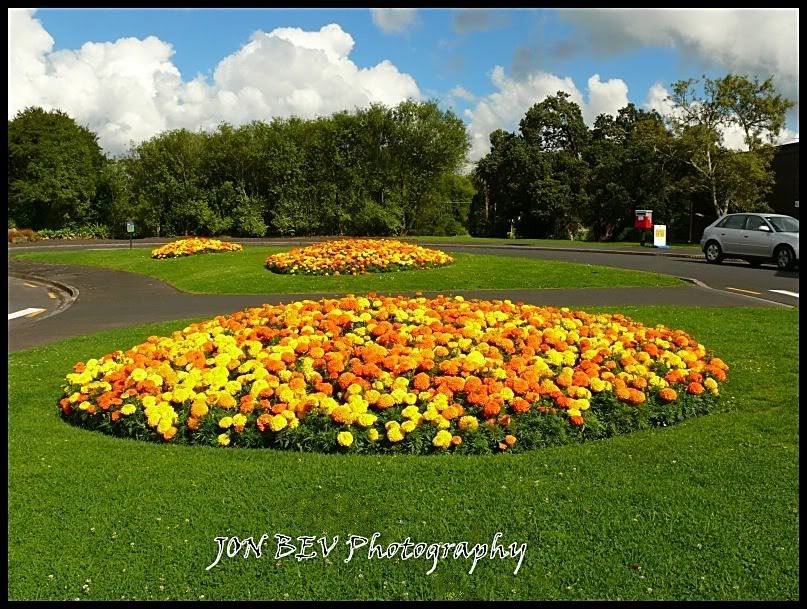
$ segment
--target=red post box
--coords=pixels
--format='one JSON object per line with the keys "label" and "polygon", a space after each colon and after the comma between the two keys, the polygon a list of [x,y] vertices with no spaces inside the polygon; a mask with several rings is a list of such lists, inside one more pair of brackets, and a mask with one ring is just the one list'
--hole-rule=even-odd
{"label": "red post box", "polygon": [[652,214],[652,210],[641,210],[637,209],[635,212],[635,220],[634,227],[639,230],[652,230],[653,226]]}

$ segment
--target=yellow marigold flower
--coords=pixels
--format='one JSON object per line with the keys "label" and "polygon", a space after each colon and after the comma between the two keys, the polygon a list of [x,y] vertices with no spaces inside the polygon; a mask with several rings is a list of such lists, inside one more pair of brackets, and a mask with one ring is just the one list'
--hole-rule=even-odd
{"label": "yellow marigold flower", "polygon": [[197,400],[193,402],[191,409],[191,415],[196,418],[201,418],[208,414],[209,410],[207,404],[201,400]]}
{"label": "yellow marigold flower", "polygon": [[356,421],[360,426],[365,427],[369,427],[374,424],[378,417],[370,413],[363,413],[358,415]]}
{"label": "yellow marigold flower", "polygon": [[372,428],[367,431],[367,436],[370,441],[374,442],[378,440],[380,436],[380,435],[377,429],[373,428]]}
{"label": "yellow marigold flower", "polygon": [[287,427],[288,421],[284,416],[280,415],[274,415],[269,423],[271,431],[278,432]]}
{"label": "yellow marigold flower", "polygon": [[417,398],[418,399],[416,394],[412,392],[408,392],[405,396],[404,401],[406,404],[413,405],[417,402]]}
{"label": "yellow marigold flower", "polygon": [[130,404],[126,404],[121,408],[121,412],[122,414],[127,416],[132,414],[136,411],[136,407],[134,405]]}
{"label": "yellow marigold flower", "polygon": [[354,395],[361,394],[363,390],[361,385],[357,383],[353,383],[348,386],[347,391],[348,395]]}
{"label": "yellow marigold flower", "polygon": [[218,398],[217,402],[219,406],[223,408],[230,409],[236,407],[236,402],[234,398],[230,395],[225,393],[221,393]]}
{"label": "yellow marigold flower", "polygon": [[219,435],[218,434],[217,439],[218,443],[223,446],[227,446],[229,445],[231,441],[228,433],[223,433]]}
{"label": "yellow marigold flower", "polygon": [[407,420],[401,424],[401,429],[407,433],[411,433],[416,427],[417,426],[415,422],[411,420]]}
{"label": "yellow marigold flower", "polygon": [[221,428],[226,429],[233,425],[233,417],[227,416],[226,416],[219,420],[218,425]]}
{"label": "yellow marigold flower", "polygon": [[459,428],[463,430],[474,430],[478,429],[479,423],[478,419],[473,416],[467,415],[460,418],[459,424]]}
{"label": "yellow marigold flower", "polygon": [[338,443],[342,446],[347,447],[351,446],[353,442],[353,436],[350,432],[346,431],[342,431],[337,434],[337,439]]}
{"label": "yellow marigold flower", "polygon": [[411,405],[402,410],[401,415],[406,418],[411,418],[419,416],[420,412],[417,406]]}
{"label": "yellow marigold flower", "polygon": [[402,441],[404,439],[404,435],[401,430],[400,426],[396,426],[388,429],[387,433],[387,437],[390,441],[394,443]]}
{"label": "yellow marigold flower", "polygon": [[232,420],[233,422],[233,427],[238,431],[242,431],[247,421],[247,417],[239,412],[238,414],[234,415]]}
{"label": "yellow marigold flower", "polygon": [[145,380],[148,376],[145,370],[140,368],[136,368],[136,369],[132,371],[131,376],[132,379],[137,382],[141,382]]}
{"label": "yellow marigold flower", "polygon": [[447,448],[451,445],[452,435],[451,433],[445,430],[440,430],[437,434],[432,440],[432,444],[436,447],[443,448]]}

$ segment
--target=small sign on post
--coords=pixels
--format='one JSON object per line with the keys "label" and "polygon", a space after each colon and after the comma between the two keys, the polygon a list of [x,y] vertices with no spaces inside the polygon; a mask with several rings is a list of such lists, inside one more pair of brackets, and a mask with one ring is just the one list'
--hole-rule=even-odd
{"label": "small sign on post", "polygon": [[130,219],[126,221],[126,228],[128,235],[129,233],[130,245],[130,249],[132,249],[132,238],[135,231],[135,228],[134,221]]}
{"label": "small sign on post", "polygon": [[653,243],[654,247],[661,248],[667,248],[666,239],[666,225],[654,225],[654,239]]}

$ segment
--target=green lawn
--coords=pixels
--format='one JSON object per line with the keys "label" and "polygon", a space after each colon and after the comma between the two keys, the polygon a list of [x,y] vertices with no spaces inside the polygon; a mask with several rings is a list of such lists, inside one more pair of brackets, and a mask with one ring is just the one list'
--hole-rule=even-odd
{"label": "green lawn", "polygon": [[174,259],[153,260],[147,248],[94,251],[55,251],[16,254],[18,258],[54,263],[91,265],[145,274],[165,281],[184,291],[233,294],[260,293],[361,292],[372,291],[387,292],[391,290],[412,291],[416,290],[554,288],[657,286],[685,285],[681,280],[664,275],[590,265],[488,255],[454,254],[455,263],[442,268],[355,276],[322,277],[279,275],[264,268],[266,256],[289,248],[247,246],[243,252],[207,254]]}
{"label": "green lawn", "polygon": [[[798,478],[798,312],[790,310],[627,307],[620,310],[646,323],[664,323],[687,330],[731,365],[720,412],[669,428],[650,430],[604,441],[521,454],[478,457],[434,456],[355,456],[157,445],[119,439],[66,425],[55,414],[61,378],[77,362],[185,325],[180,321],[105,332],[9,355],[8,482],[8,596],[12,599],[693,599],[797,599],[799,583]],[[505,543],[528,543],[526,557],[517,576],[514,560],[482,560],[469,576],[470,560],[441,560],[432,576],[430,560],[368,560],[365,553],[347,562],[346,536],[382,533],[381,542],[400,541],[489,543],[497,530]],[[259,537],[264,534],[341,536],[329,559],[275,561],[273,538],[261,559],[226,558],[207,572],[216,555],[215,536]]]}

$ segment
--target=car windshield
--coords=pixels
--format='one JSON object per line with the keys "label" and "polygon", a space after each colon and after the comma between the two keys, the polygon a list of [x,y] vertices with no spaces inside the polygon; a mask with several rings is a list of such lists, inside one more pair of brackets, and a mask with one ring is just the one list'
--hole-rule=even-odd
{"label": "car windshield", "polygon": [[766,217],[766,219],[774,228],[775,232],[788,232],[799,233],[799,221],[791,217],[783,216],[778,216],[776,217]]}

